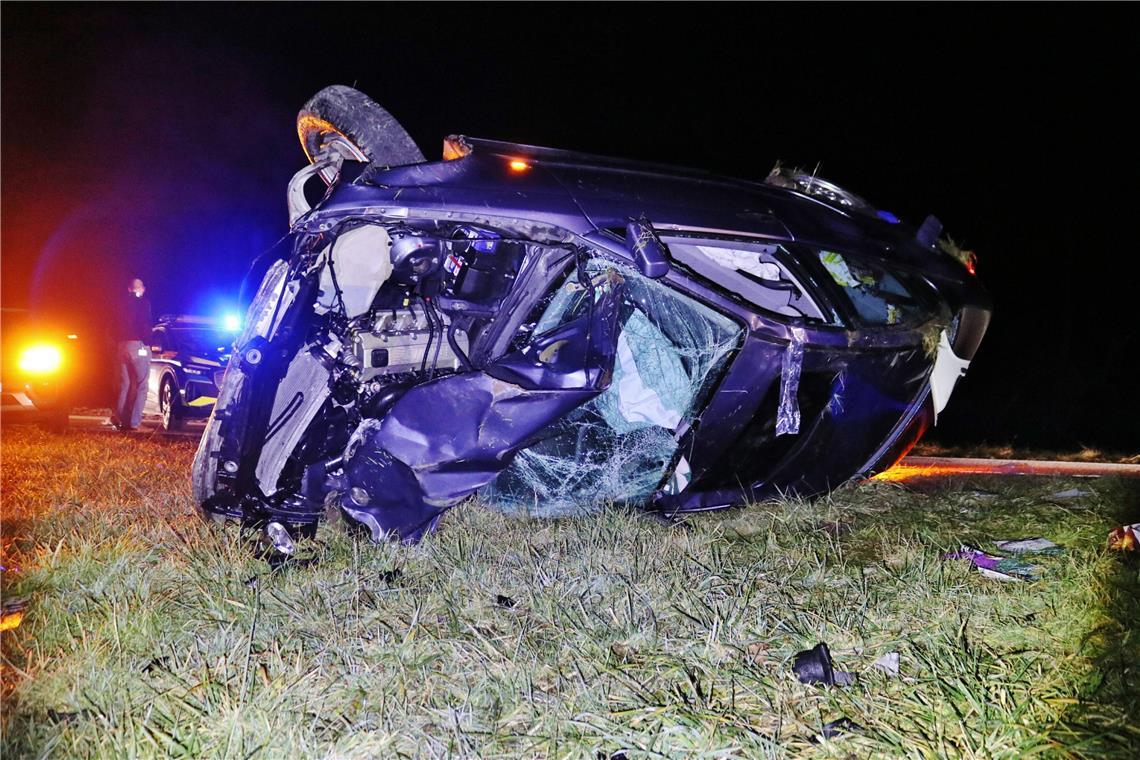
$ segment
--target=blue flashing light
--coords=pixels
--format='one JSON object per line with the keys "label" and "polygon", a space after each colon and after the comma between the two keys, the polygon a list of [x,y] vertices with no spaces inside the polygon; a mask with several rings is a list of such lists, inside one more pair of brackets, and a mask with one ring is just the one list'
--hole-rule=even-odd
{"label": "blue flashing light", "polygon": [[879,218],[891,224],[898,224],[902,221],[898,217],[889,211],[881,210],[877,210],[876,213]]}
{"label": "blue flashing light", "polygon": [[236,314],[231,313],[224,315],[223,320],[222,319],[224,329],[229,332],[238,332],[241,328],[241,318]]}

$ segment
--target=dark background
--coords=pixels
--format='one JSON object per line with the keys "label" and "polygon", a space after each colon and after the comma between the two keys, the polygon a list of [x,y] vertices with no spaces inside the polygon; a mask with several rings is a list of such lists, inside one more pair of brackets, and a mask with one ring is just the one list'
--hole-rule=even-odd
{"label": "dark background", "polygon": [[438,156],[443,135],[459,133],[700,167],[743,178],[763,178],[776,160],[810,167],[915,224],[933,211],[951,236],[980,254],[979,274],[996,297],[996,314],[989,334],[934,437],[946,443],[983,442],[1062,448],[1093,446],[1135,453],[1140,447],[1135,350],[1136,245],[1131,236],[1137,172],[1135,108],[1140,82],[1136,32],[1124,7],[935,6],[541,5],[4,5],[2,13],[2,303],[65,316],[80,331],[98,332],[110,293],[119,293],[129,272],[145,278],[157,312],[212,312],[234,308],[247,263],[286,232],[284,186],[305,160],[295,137],[294,114],[310,95],[328,83],[356,84],[398,117],[430,157]]}

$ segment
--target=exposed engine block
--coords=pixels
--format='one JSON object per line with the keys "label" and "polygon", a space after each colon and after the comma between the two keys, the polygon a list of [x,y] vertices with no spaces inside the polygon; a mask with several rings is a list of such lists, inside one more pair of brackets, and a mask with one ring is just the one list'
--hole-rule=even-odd
{"label": "exposed engine block", "polygon": [[[450,321],[446,315],[441,313],[444,329],[432,331],[426,312],[421,309],[397,309],[380,314],[368,332],[362,331],[357,333],[353,342],[355,354],[361,362],[361,380],[366,381],[379,377],[419,371],[423,368],[437,370],[457,370],[461,363],[444,336]],[[455,337],[462,351],[468,351],[468,336],[462,331],[457,331]]]}

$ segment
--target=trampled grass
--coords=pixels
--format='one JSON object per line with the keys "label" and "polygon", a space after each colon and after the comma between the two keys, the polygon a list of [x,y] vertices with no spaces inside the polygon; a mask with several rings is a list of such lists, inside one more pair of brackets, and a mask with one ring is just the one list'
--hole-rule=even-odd
{"label": "trampled grass", "polygon": [[[21,627],[3,634],[3,757],[395,757],[399,756],[622,757],[906,757],[1134,756],[1140,740],[1138,565],[1104,549],[1107,530],[1123,519],[1139,520],[1140,494],[1125,481],[975,478],[924,485],[922,492],[879,481],[846,488],[813,503],[789,500],[697,517],[675,527],[621,509],[557,522],[504,516],[472,503],[452,511],[439,533],[415,547],[377,546],[330,525],[317,535],[311,564],[272,569],[252,556],[238,530],[205,526],[192,513],[187,481],[191,443],[87,433],[52,436],[29,428],[3,430],[3,597],[26,596],[29,604]],[[1065,546],[1064,555],[1038,558],[1043,577],[1033,583],[999,583],[941,555],[965,542],[990,549],[989,539],[1041,535]],[[839,668],[859,674],[849,688],[802,685],[791,672],[793,654],[826,641]],[[820,738],[824,725],[844,717],[863,727],[830,740]],[[890,651],[900,653],[901,672],[895,678],[870,666]],[[1073,486],[1088,492],[1074,499],[1051,496]]]}

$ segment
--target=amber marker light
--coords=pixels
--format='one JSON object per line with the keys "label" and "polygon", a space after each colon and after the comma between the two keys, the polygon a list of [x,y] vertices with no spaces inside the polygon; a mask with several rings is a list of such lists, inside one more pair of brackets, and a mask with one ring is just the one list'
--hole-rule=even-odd
{"label": "amber marker light", "polygon": [[50,344],[34,344],[24,349],[19,358],[18,367],[22,372],[32,375],[45,375],[52,374],[58,371],[62,365],[63,354],[58,347]]}
{"label": "amber marker light", "polygon": [[509,162],[510,169],[515,172],[523,172],[529,169],[530,165],[526,162],[518,159],[514,159]]}
{"label": "amber marker light", "polygon": [[971,251],[968,254],[964,263],[965,267],[970,275],[976,276],[977,262],[977,254]]}

